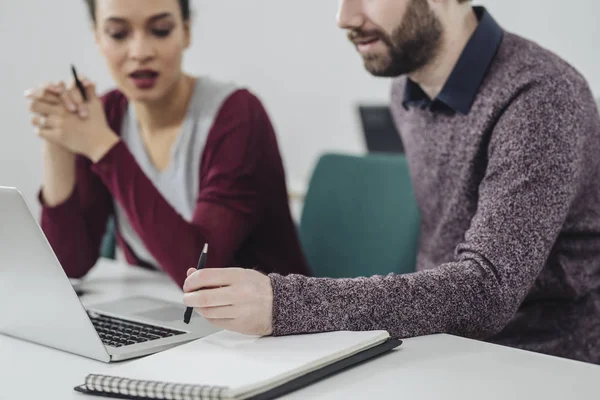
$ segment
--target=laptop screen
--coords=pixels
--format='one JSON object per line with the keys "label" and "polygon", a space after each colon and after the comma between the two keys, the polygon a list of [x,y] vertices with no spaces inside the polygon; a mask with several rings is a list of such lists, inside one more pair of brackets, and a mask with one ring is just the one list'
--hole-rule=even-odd
{"label": "laptop screen", "polygon": [[404,147],[399,134],[396,128],[388,105],[361,105],[358,107],[364,138],[368,152],[404,153]]}

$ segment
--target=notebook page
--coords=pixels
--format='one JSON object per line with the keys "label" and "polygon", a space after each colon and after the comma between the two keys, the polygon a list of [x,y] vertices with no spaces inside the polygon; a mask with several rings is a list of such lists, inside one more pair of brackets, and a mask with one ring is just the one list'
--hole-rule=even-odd
{"label": "notebook page", "polygon": [[221,332],[169,350],[137,360],[111,370],[109,375],[123,378],[209,386],[227,387],[236,392],[280,380],[281,375],[297,372],[311,366],[319,366],[321,360],[332,357],[339,358],[362,347],[369,347],[388,338],[389,334],[384,331],[358,332],[336,332],[278,337],[254,337],[226,331]]}

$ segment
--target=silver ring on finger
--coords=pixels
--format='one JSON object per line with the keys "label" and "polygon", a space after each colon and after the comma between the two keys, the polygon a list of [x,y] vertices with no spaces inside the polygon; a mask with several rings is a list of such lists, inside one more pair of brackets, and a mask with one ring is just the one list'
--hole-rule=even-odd
{"label": "silver ring on finger", "polygon": [[48,118],[45,116],[41,116],[39,122],[39,127],[43,129],[45,128],[49,128],[48,123]]}

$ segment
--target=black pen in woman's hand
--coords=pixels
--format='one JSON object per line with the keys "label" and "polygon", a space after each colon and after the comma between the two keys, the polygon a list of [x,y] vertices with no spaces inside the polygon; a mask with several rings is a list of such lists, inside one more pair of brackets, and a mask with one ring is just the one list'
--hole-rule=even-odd
{"label": "black pen in woman's hand", "polygon": [[[206,243],[200,256],[196,269],[197,270],[203,269],[206,263],[208,248],[208,244]],[[184,323],[189,324],[192,315],[193,309],[193,307],[187,307],[184,316]]]}
{"label": "black pen in woman's hand", "polygon": [[79,90],[81,94],[84,101],[87,101],[87,97],[85,91],[85,89],[83,85],[79,79],[75,68],[73,64],[71,64],[71,69],[73,76],[75,80],[75,83]]}

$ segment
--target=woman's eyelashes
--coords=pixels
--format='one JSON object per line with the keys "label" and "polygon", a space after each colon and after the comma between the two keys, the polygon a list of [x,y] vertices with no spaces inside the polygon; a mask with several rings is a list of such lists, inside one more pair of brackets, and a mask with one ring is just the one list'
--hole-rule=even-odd
{"label": "woman's eyelashes", "polygon": [[126,30],[107,30],[107,32],[106,32],[108,36],[115,40],[120,41],[126,38],[128,33]]}
{"label": "woman's eyelashes", "polygon": [[[109,30],[106,32],[112,39],[117,41],[121,41],[125,39],[130,35],[130,31],[125,29],[120,30]],[[169,36],[173,29],[171,26],[167,28],[151,28],[150,33],[154,36],[160,38],[164,38]]]}
{"label": "woman's eyelashes", "polygon": [[160,38],[166,37],[171,33],[172,29],[173,28],[154,28],[151,30],[152,34]]}

